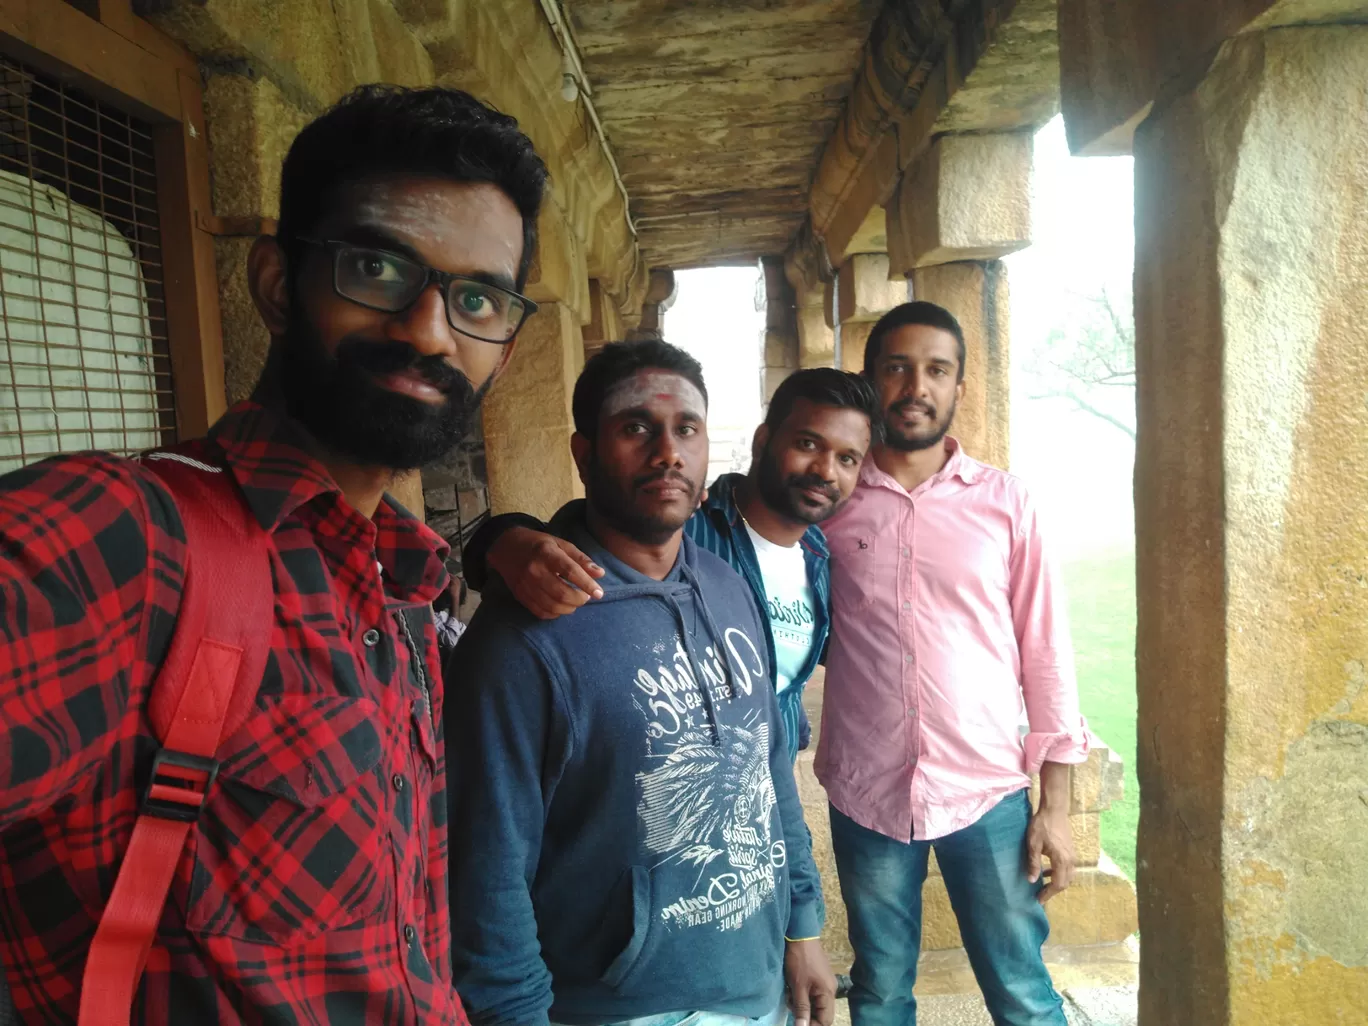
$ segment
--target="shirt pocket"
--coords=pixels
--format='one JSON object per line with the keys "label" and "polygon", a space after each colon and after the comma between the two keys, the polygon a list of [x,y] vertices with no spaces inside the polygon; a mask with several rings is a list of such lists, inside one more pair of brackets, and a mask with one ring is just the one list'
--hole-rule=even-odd
{"label": "shirt pocket", "polygon": [[865,609],[881,603],[890,604],[895,603],[898,577],[898,548],[896,536],[883,536],[871,530],[852,534],[842,540],[842,545],[833,551],[833,606],[840,604],[848,608]]}
{"label": "shirt pocket", "polygon": [[286,695],[257,708],[244,726],[220,747],[218,780],[197,825],[194,863],[187,909],[187,926],[191,933],[285,946],[304,942],[328,931],[385,918],[394,902],[387,847],[388,795],[376,771],[383,755],[377,704],[367,699]]}

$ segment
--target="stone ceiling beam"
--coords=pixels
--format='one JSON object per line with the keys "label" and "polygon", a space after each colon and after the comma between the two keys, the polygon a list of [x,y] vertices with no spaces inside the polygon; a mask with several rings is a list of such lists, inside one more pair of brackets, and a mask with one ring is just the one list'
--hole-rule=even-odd
{"label": "stone ceiling beam", "polygon": [[1180,91],[1205,73],[1215,52],[1225,40],[1244,32],[1283,26],[1358,22],[1368,18],[1368,0],[1159,0],[1119,3],[1114,0],[1059,0],[1061,97],[1070,149],[1080,155],[1129,155],[1135,130],[1160,97]]}
{"label": "stone ceiling beam", "polygon": [[1057,97],[1057,81],[1046,74],[1043,82],[1030,75],[1013,80],[1009,70],[1015,53],[1036,52],[1033,69],[1048,68],[1054,37],[1049,22],[1055,0],[962,0],[944,14],[939,3],[888,4],[879,18],[845,112],[823,152],[810,194],[809,211],[812,228],[832,254],[843,254],[872,207],[887,202],[902,171],[946,125],[940,120],[950,108],[956,130],[968,130],[995,105],[987,101],[951,110],[952,99],[965,88],[974,88],[976,76],[985,80],[985,93],[1000,101],[1014,95],[1013,109],[1032,126],[1049,117]]}

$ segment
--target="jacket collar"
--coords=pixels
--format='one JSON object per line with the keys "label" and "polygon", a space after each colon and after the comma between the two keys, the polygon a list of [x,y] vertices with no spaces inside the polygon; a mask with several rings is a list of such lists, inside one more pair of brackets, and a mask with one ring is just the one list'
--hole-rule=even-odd
{"label": "jacket collar", "polygon": [[[745,522],[736,503],[737,488],[747,475],[739,473],[730,473],[719,476],[708,489],[708,496],[703,507],[715,524],[720,517],[733,533],[744,532]],[[823,560],[829,558],[829,549],[824,534],[817,525],[810,525],[799,542],[808,550]]]}

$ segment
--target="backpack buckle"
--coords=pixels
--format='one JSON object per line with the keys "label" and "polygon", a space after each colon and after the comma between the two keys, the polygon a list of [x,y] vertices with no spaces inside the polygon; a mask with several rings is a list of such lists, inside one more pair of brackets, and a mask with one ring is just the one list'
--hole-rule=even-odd
{"label": "backpack buckle", "polygon": [[151,776],[141,804],[140,813],[160,818],[189,823],[196,822],[207,801],[207,797],[219,770],[219,760],[164,748],[158,751],[153,764]]}

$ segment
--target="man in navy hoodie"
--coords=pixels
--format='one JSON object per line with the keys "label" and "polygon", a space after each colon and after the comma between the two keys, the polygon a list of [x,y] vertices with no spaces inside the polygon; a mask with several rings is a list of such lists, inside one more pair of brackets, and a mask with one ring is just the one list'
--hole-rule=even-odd
{"label": "man in navy hoodie", "polygon": [[725,563],[684,537],[683,526],[699,505],[707,463],[706,394],[699,364],[676,347],[653,341],[608,346],[588,362],[575,388],[573,451],[588,501],[564,509],[550,526],[603,566],[602,598],[573,617],[541,621],[511,598],[490,591],[453,657],[458,668],[446,705],[452,828],[453,979],[474,1023],[546,1026],[769,1024],[784,1021],[784,976],[797,1023],[832,1023],[834,981],[819,941],[824,909],[770,675],[762,624],[746,584]]}

